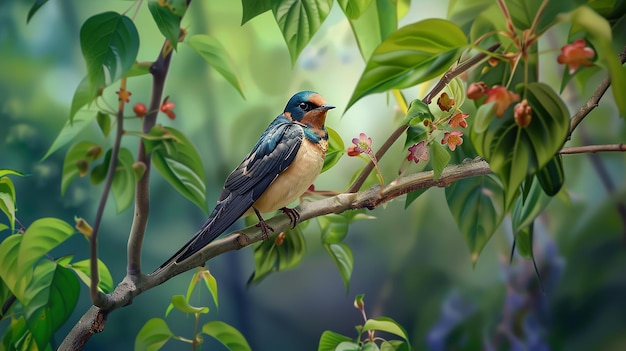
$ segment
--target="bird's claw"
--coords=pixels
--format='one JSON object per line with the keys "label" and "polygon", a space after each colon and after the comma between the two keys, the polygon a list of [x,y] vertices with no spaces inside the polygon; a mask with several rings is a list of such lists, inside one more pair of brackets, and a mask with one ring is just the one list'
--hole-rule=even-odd
{"label": "bird's claw", "polygon": [[257,224],[256,223],[256,227],[259,227],[261,230],[261,236],[262,240],[268,240],[269,238],[269,231],[274,232],[274,229],[270,226],[263,220],[259,220],[261,221]]}
{"label": "bird's claw", "polygon": [[300,214],[295,208],[291,209],[291,208],[284,207],[280,209],[280,210],[289,217],[292,228],[295,228],[300,218]]}

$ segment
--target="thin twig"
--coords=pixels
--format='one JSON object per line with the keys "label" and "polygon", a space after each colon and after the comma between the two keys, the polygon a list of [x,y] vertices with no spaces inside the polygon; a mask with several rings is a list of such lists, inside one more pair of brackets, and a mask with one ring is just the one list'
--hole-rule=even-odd
{"label": "thin twig", "polygon": [[123,115],[125,103],[122,92],[126,90],[126,79],[124,76],[120,83],[120,94],[116,119],[116,133],[114,142],[112,148],[111,157],[109,163],[103,191],[98,206],[92,232],[89,237],[90,251],[90,271],[91,275],[90,290],[90,296],[94,305],[99,306],[104,304],[105,297],[98,289],[99,282],[98,259],[97,238],[99,231],[101,222],[111,188],[113,179],[115,175],[123,130],[123,125],[124,119]]}
{"label": "thin twig", "polygon": [[[429,104],[436,95],[454,78],[472,67],[487,57],[489,53],[493,52],[499,48],[501,44],[497,43],[488,48],[486,52],[482,52],[454,67],[444,74],[440,80],[422,100],[424,103]],[[387,151],[406,130],[408,127],[408,123],[397,128],[377,151],[375,155],[376,159],[380,161]],[[364,183],[371,172],[375,168],[374,162],[370,161],[352,184],[348,190],[348,192],[353,193],[358,191]]]}
{"label": "thin twig", "polygon": [[586,153],[609,152],[626,152],[626,144],[614,144],[594,145],[590,145],[575,147],[565,147],[558,153],[563,154],[577,154]]}
{"label": "thin twig", "polygon": [[[570,140],[573,132],[582,121],[586,117],[588,116],[590,112],[598,106],[600,100],[604,95],[608,89],[611,83],[610,75],[603,80],[586,103],[572,116],[570,124],[570,128],[567,140]],[[626,45],[618,56],[618,58],[623,65],[626,61]]]}

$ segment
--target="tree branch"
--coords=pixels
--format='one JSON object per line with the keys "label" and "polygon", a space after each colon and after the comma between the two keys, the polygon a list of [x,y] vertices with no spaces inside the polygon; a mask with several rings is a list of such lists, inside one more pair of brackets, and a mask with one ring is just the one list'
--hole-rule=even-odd
{"label": "tree branch", "polygon": [[[594,109],[598,106],[600,100],[604,95],[608,89],[611,83],[610,76],[603,80],[587,102],[581,107],[571,119],[570,130],[568,135],[567,140],[570,140],[573,132],[586,116]],[[626,61],[626,45],[618,56],[619,60],[623,65]]]}
{"label": "tree branch", "polygon": [[622,152],[626,151],[626,144],[616,144],[594,145],[590,145],[575,147],[565,147],[558,153],[563,154],[577,154],[586,153],[609,152]]}
{"label": "tree branch", "polygon": [[92,233],[89,237],[90,251],[90,272],[91,278],[89,291],[91,299],[94,305],[99,306],[103,305],[106,299],[104,294],[100,293],[98,289],[99,282],[98,259],[97,238],[99,231],[101,222],[111,188],[116,169],[123,131],[125,97],[122,95],[126,88],[126,79],[124,76],[120,83],[118,109],[116,117],[116,133],[107,172],[103,192],[97,210]]}

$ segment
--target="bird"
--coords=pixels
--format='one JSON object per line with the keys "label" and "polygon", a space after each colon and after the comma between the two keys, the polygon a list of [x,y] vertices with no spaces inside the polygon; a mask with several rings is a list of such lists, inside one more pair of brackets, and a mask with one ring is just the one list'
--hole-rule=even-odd
{"label": "bird", "polygon": [[326,113],[335,106],[327,105],[325,99],[318,93],[311,91],[302,91],[293,95],[286,104],[284,111],[271,122],[252,149],[238,166],[227,177],[216,205],[203,225],[182,248],[160,266],[155,272],[175,263],[180,263],[202,249],[219,236],[238,219],[255,213],[258,217],[263,239],[268,239],[268,232],[273,230],[263,219],[261,214],[281,210],[288,215],[295,227],[299,216],[298,211],[285,207],[301,196],[310,186],[321,172],[328,147],[328,133],[325,127]]}

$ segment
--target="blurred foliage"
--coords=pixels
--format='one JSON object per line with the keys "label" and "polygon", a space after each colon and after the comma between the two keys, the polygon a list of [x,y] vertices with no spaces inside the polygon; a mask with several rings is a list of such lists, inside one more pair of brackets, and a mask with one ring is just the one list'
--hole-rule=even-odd
{"label": "blurred foliage", "polygon": [[[626,347],[624,217],[626,158],[624,153],[555,156],[561,146],[624,143],[625,116],[626,70],[616,55],[623,49],[626,8],[623,1],[450,1],[449,5],[400,1],[291,1],[193,2],[185,12],[184,1],[36,2],[0,2],[0,167],[0,272],[1,330],[6,330],[0,349],[53,349],[91,303],[77,280],[89,281],[88,246],[69,224],[76,217],[93,218],[112,156],[117,99],[129,99],[127,107],[150,100],[151,80],[145,65],[161,52],[164,37],[175,44],[162,50],[174,50],[158,122],[164,124],[144,134],[136,114],[124,119],[124,134],[111,188],[119,215],[110,205],[104,213],[100,246],[100,291],[109,292],[126,274],[125,244],[132,215],[133,185],[146,169],[134,160],[139,142],[154,152],[155,167],[162,176],[151,178],[151,216],[144,245],[144,263],[153,268],[176,249],[202,222],[207,204],[217,197],[224,179],[295,90],[319,90],[332,105],[348,107],[329,116],[333,147],[316,188],[343,192],[363,165],[357,158],[343,158],[345,141],[365,131],[375,152],[398,125],[408,125],[406,145],[394,145],[379,165],[379,181],[427,168],[440,174],[446,164],[479,155],[488,160],[496,174],[459,181],[445,190],[420,191],[371,211],[376,220],[360,211],[324,217],[285,233],[282,241],[265,241],[253,251],[224,254],[209,263],[222,288],[218,319],[195,327],[193,339],[208,348],[292,350],[315,344],[321,349],[425,349],[440,350],[595,349],[620,350]],[[189,320],[180,314],[161,319],[155,307],[167,304],[197,319],[205,313],[208,295],[217,308],[217,284],[204,273],[209,295],[194,290],[199,272],[194,274],[186,296],[177,295],[183,276],[138,298],[133,304],[110,315],[104,334],[91,340],[88,349],[175,347],[169,338],[188,334]],[[406,102],[424,97],[431,79],[497,41],[503,44],[497,55],[445,90],[456,105],[447,106],[438,94],[432,103]],[[533,118],[522,123],[512,103],[505,106],[488,96],[464,102],[464,85],[481,81],[527,100]],[[584,37],[596,53],[588,66],[571,73],[569,65],[557,65],[558,49]],[[569,116],[581,107],[608,73],[612,80],[611,91],[568,140]],[[406,149],[421,142],[428,146],[430,160],[413,166]],[[449,126],[458,113],[468,113],[467,126]],[[353,300],[356,291],[368,294],[370,319],[365,317],[362,294]],[[450,134],[466,129],[465,142],[450,143]],[[373,331],[396,336],[374,344]],[[355,323],[360,323],[352,302],[365,318],[353,340]],[[125,89],[118,87],[121,76],[129,76]],[[509,252],[514,243],[518,250],[509,264]],[[363,187],[378,183],[372,174]]]}

